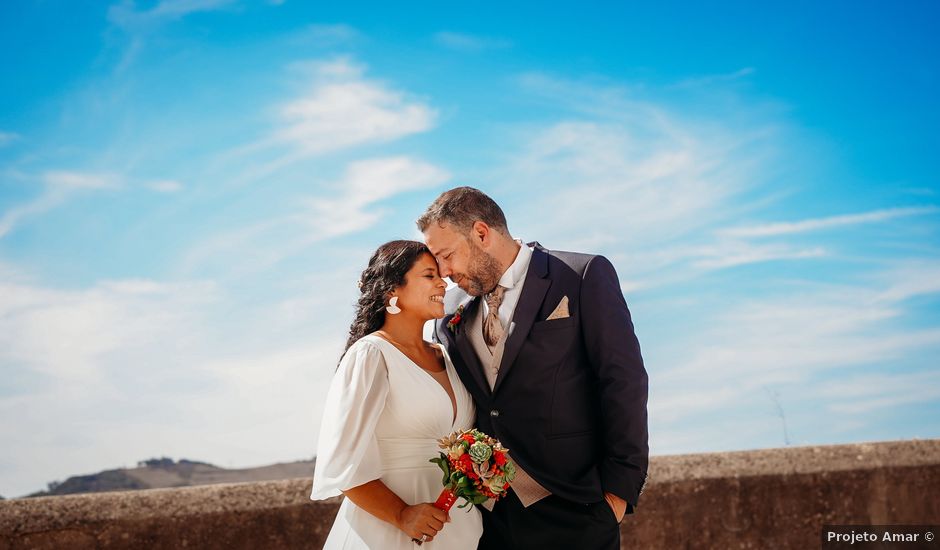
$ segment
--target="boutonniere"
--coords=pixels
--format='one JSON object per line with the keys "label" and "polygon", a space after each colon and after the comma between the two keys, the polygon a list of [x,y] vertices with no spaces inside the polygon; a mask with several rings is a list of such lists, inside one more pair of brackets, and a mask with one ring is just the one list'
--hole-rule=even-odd
{"label": "boutonniere", "polygon": [[456,327],[460,322],[462,318],[462,314],[464,310],[464,305],[460,305],[457,309],[452,317],[448,322],[446,326],[452,333],[456,333]]}

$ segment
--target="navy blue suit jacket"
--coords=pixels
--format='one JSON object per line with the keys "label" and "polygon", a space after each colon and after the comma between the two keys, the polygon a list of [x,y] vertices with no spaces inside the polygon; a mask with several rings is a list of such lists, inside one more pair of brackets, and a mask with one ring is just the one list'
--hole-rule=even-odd
{"label": "navy blue suit jacket", "polygon": [[[445,311],[450,312],[435,323],[435,340],[445,343],[456,370],[477,406],[477,428],[499,439],[510,451],[513,458],[527,473],[555,495],[579,503],[599,502],[607,490],[628,502],[628,513],[632,513],[645,483],[648,465],[647,375],[627,306],[613,265],[602,256],[548,250],[533,242],[535,247],[516,309],[494,389],[490,388],[462,322],[449,326],[459,305],[463,307],[463,320],[474,313],[481,300],[455,288],[447,293]],[[569,298],[569,318],[546,320],[565,295]]]}

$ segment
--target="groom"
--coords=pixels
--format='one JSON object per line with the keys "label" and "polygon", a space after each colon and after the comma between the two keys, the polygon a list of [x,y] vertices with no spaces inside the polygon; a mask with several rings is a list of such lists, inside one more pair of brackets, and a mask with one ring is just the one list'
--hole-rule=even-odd
{"label": "groom", "polygon": [[647,398],[648,380],[629,313],[613,265],[603,256],[546,250],[537,242],[526,244],[511,237],[501,208],[489,197],[475,188],[461,187],[444,192],[416,222],[438,263],[441,276],[448,277],[460,287],[446,294],[445,317],[436,323],[434,338],[446,344],[455,367],[477,404],[477,428],[501,440],[519,469],[508,495],[483,512],[484,529],[479,549],[552,548],[620,549],[619,524],[626,513],[633,513],[646,478],[648,462]]}

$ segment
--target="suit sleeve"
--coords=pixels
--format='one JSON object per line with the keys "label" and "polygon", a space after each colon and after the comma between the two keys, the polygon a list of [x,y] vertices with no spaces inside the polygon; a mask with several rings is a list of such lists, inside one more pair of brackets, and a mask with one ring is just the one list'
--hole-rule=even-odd
{"label": "suit sleeve", "polygon": [[598,393],[603,430],[603,453],[600,471],[603,489],[622,498],[628,503],[627,512],[632,514],[645,483],[648,467],[648,419],[647,415],[648,379],[630,314],[613,265],[604,256],[596,256],[586,266],[582,282],[580,311],[582,318],[581,326],[589,360],[598,380]]}

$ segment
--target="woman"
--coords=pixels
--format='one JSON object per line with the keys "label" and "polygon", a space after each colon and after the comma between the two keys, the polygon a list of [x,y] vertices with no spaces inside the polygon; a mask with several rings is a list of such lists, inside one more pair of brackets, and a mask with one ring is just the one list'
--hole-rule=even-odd
{"label": "woman", "polygon": [[443,299],[446,285],[439,275],[436,262],[424,244],[413,241],[392,241],[381,246],[373,255],[359,282],[361,291],[355,319],[351,326],[346,350],[329,389],[321,428],[311,499],[324,499],[344,493],[344,499],[325,545],[326,549],[415,549],[412,538],[434,543],[430,548],[455,549],[475,549],[482,531],[481,514],[473,507],[453,510],[451,515],[432,506],[442,488],[440,469],[428,460],[438,455],[437,440],[455,431],[473,427],[474,411],[471,397],[461,383],[443,346],[428,343],[422,339],[424,322],[444,316]]}

